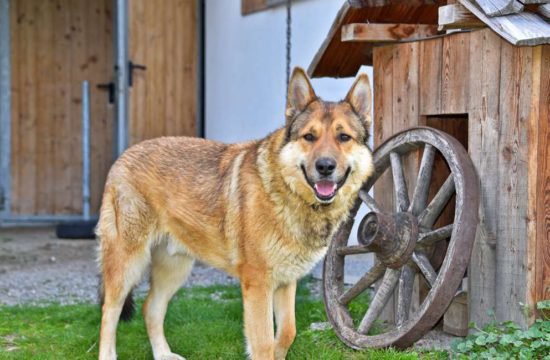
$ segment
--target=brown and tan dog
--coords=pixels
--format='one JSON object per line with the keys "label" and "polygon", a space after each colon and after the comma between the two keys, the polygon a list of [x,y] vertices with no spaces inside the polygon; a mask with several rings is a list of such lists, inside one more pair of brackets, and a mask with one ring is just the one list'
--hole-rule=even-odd
{"label": "brown and tan dog", "polygon": [[[371,93],[367,75],[359,76],[345,99],[339,102],[324,102],[316,96],[304,71],[296,67],[289,83],[285,126],[259,141],[230,145],[197,138],[167,137],[142,142],[128,149],[113,166],[107,179],[97,232],[100,239],[99,258],[102,275],[102,315],[99,359],[116,359],[116,328],[120,317],[127,315],[131,290],[138,283],[147,267],[151,268],[150,290],[142,309],[155,359],[184,359],[171,352],[164,335],[163,324],[168,302],[190,273],[195,258],[240,278],[244,308],[244,325],[249,354],[252,359],[284,359],[295,337],[295,301],[296,281],[307,273],[324,256],[329,242],[339,226],[347,217],[361,186],[373,171],[372,156],[367,144],[370,121]],[[273,314],[278,329],[274,333]]]}

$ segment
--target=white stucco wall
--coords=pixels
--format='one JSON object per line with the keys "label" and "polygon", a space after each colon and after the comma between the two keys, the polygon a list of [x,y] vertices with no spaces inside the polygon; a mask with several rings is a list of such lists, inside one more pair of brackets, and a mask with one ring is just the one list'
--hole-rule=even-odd
{"label": "white stucco wall", "polygon": [[[206,0],[205,99],[205,133],[207,138],[228,142],[233,142],[261,138],[284,124],[284,116],[286,81],[286,7],[282,6],[245,16],[240,13],[241,0]],[[334,19],[344,0],[302,0],[293,2],[292,15],[292,66],[301,66],[307,68],[324,39]],[[353,77],[348,79],[314,79],[313,84],[317,94],[326,100],[338,100],[343,99],[353,81]],[[371,67],[363,69],[371,76]]]}

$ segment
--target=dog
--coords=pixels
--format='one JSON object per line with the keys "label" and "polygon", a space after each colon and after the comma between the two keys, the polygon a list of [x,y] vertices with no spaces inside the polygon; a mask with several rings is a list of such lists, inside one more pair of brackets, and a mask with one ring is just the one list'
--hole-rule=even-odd
{"label": "dog", "polygon": [[102,278],[101,292],[102,306],[99,359],[116,359],[116,330],[119,318],[128,319],[132,308],[131,291],[146,271],[150,267],[150,289],[143,306],[144,319],[155,359],[185,359],[172,352],[165,338],[163,326],[168,302],[185,281],[196,259],[223,270],[240,280],[244,311],[244,330],[248,354],[254,360],[284,359],[296,335],[295,318],[295,297],[297,280],[306,275],[325,254],[330,240],[348,217],[361,187],[373,172],[372,153],[368,146],[371,100],[371,91],[367,75],[359,75],[343,101],[327,102],[317,97],[305,72],[295,67],[289,82],[284,126],[261,140],[229,145],[199,138],[165,137],[145,141],[131,147],[112,166],[106,182],[97,230],[99,241],[99,261]]}

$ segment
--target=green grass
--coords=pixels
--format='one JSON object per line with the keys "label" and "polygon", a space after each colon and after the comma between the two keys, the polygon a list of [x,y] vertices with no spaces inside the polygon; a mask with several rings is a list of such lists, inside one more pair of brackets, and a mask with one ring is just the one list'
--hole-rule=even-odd
{"label": "green grass", "polygon": [[[40,307],[32,306],[0,307],[0,359],[97,359],[100,314],[97,306],[87,304],[64,306],[51,304]],[[237,286],[214,286],[203,288],[185,289],[179,292],[171,303],[166,320],[166,335],[173,351],[184,356],[189,360],[222,359],[245,359],[242,328],[242,306],[240,290]],[[419,353],[414,351],[402,352],[393,349],[356,351],[350,349],[340,342],[332,330],[314,331],[309,329],[310,323],[327,321],[322,301],[310,297],[307,288],[302,285],[298,292],[296,307],[298,335],[286,359],[351,359],[446,359],[448,355],[444,352]],[[133,321],[119,325],[117,344],[119,359],[153,359],[141,314],[138,312]]]}

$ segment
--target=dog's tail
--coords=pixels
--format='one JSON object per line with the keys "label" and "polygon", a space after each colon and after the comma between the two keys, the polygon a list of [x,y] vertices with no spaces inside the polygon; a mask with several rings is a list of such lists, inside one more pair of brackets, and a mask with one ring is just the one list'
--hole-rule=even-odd
{"label": "dog's tail", "polygon": [[[133,297],[133,291],[131,290],[128,294],[123,305],[120,316],[120,320],[127,322],[131,320],[135,313],[135,303]],[[100,277],[99,292],[99,298],[100,310],[102,309],[104,302],[104,289],[103,282]]]}
{"label": "dog's tail", "polygon": [[[102,206],[100,212],[100,217],[96,231],[96,235],[99,240],[98,257],[98,261],[102,274],[103,272],[102,243],[105,239],[116,239],[118,235],[115,209],[116,209],[115,201],[111,191],[107,191],[107,186],[105,192],[102,202]],[[120,316],[120,320],[127,321],[131,320],[135,312],[135,304],[133,298],[132,289],[128,294],[123,305]],[[104,280],[101,275],[99,278],[98,295],[100,307],[102,310],[105,299],[105,291]]]}

